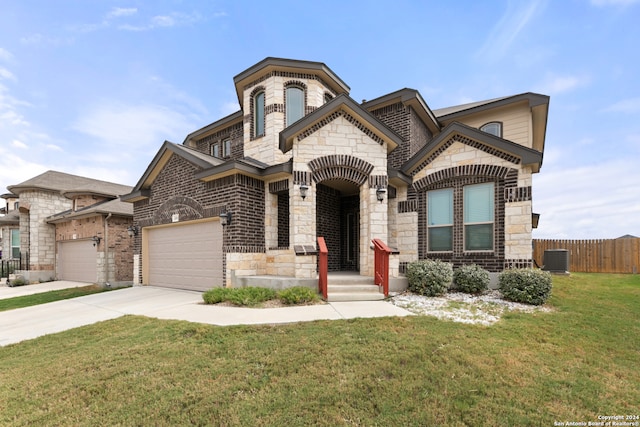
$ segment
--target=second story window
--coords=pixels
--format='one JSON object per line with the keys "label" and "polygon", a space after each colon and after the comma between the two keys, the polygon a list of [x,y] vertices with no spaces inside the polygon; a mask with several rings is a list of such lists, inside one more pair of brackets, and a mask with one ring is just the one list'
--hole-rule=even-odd
{"label": "second story window", "polygon": [[483,125],[480,129],[480,130],[498,137],[502,137],[502,123],[500,122],[490,122]]}
{"label": "second story window", "polygon": [[211,156],[218,158],[220,157],[220,146],[217,142],[216,144],[212,144],[210,148],[210,152]]}
{"label": "second story window", "polygon": [[222,153],[223,157],[230,157],[231,155],[231,139],[227,139],[222,141]]}
{"label": "second story window", "polygon": [[286,127],[302,118],[304,115],[304,90],[297,86],[290,86],[286,88]]}
{"label": "second story window", "polygon": [[260,92],[255,95],[254,100],[254,137],[259,137],[264,136],[265,132],[265,92]]}

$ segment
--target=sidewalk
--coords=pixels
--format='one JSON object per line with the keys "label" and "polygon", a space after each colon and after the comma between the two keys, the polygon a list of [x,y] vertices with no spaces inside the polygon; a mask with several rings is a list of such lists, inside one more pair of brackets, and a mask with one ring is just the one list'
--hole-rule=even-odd
{"label": "sidewalk", "polygon": [[[412,315],[408,311],[384,301],[358,302],[334,302],[326,304],[278,308],[246,308],[205,305],[202,300],[202,294],[197,292],[148,286],[138,286],[20,309],[0,312],[0,347],[25,340],[127,315],[139,315],[161,319],[182,320],[221,326],[292,323],[319,320],[334,320],[373,317],[402,316]],[[5,291],[20,288],[0,288],[0,298],[6,298]],[[76,286],[84,286],[84,283],[64,282]],[[61,282],[50,282],[50,286],[64,286],[53,284]],[[26,288],[41,285],[27,285]]]}

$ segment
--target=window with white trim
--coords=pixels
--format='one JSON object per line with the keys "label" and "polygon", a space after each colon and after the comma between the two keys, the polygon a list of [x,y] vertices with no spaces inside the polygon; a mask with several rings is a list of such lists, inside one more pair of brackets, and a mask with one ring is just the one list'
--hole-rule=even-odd
{"label": "window with white trim", "polygon": [[449,252],[453,250],[453,227],[454,223],[453,204],[454,191],[452,188],[429,191],[427,193],[427,220],[428,252]]}
{"label": "window with white trim", "polygon": [[11,257],[14,259],[19,259],[20,257],[20,230],[18,229],[12,229],[11,232],[11,243],[10,241],[11,249]]}
{"label": "window with white trim", "polygon": [[302,118],[304,115],[304,90],[297,86],[293,85],[286,88],[286,121],[285,126],[288,126]]}
{"label": "window with white trim", "polygon": [[214,157],[219,158],[220,156],[220,145],[217,143],[210,145],[210,155]]}
{"label": "window with white trim", "polygon": [[502,123],[500,122],[489,122],[484,125],[479,129],[482,131],[491,134],[498,137],[502,137]]}
{"label": "window with white trim", "polygon": [[494,220],[494,194],[495,192],[494,183],[485,183],[481,184],[469,185],[463,188],[464,230],[464,247],[465,251],[489,251],[493,250]]}
{"label": "window with white trim", "polygon": [[222,141],[222,156],[225,157],[230,157],[231,155],[231,139],[226,139]]}

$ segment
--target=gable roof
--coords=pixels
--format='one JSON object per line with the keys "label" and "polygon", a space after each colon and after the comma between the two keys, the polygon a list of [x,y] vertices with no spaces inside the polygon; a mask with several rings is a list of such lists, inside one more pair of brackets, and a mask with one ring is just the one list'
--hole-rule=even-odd
{"label": "gable roof", "polygon": [[453,122],[443,129],[439,135],[422,148],[404,164],[401,170],[404,173],[409,174],[422,164],[422,162],[436,150],[443,143],[455,135],[461,135],[482,143],[498,150],[520,158],[524,165],[533,165],[534,172],[540,169],[543,157],[542,153],[521,145],[495,136],[463,124],[459,122]]}
{"label": "gable roof", "polygon": [[149,188],[160,172],[167,163],[171,156],[175,154],[194,164],[203,170],[226,163],[222,160],[203,153],[184,145],[179,145],[165,140],[163,144],[154,157],[140,179],[130,192],[121,196],[121,200],[132,203],[149,197]]}
{"label": "gable roof", "polygon": [[76,211],[68,210],[51,216],[47,218],[47,222],[53,224],[67,221],[73,219],[79,219],[99,215],[110,214],[133,217],[133,204],[123,202],[119,199],[114,199],[95,204]]}
{"label": "gable roof", "polygon": [[244,111],[240,110],[227,116],[210,124],[187,135],[182,145],[187,145],[192,140],[196,139],[200,139],[210,134],[228,127],[236,123],[242,123],[243,119],[243,112]]}
{"label": "gable roof", "polygon": [[286,128],[280,134],[280,150],[285,153],[292,149],[294,137],[316,124],[329,115],[340,110],[343,110],[363,122],[368,128],[372,132],[383,140],[387,142],[389,152],[396,148],[403,141],[400,137],[346,94],[341,94],[336,97],[317,109]]}
{"label": "gable roof", "polygon": [[9,214],[4,215],[0,215],[0,224],[5,225],[19,225],[20,219],[20,212],[17,210],[13,210],[8,213]]}
{"label": "gable roof", "polygon": [[341,79],[327,66],[324,63],[318,62],[268,57],[243,71],[234,77],[234,81],[239,102],[242,109],[244,87],[249,83],[256,80],[269,73],[279,69],[286,69],[287,72],[296,72],[306,74],[314,74],[320,77],[325,84],[329,87],[337,94],[348,94],[350,90],[349,86]]}
{"label": "gable roof", "polygon": [[114,183],[50,170],[19,184],[8,186],[7,188],[10,192],[19,196],[22,191],[31,190],[40,190],[58,193],[69,196],[81,194],[88,194],[115,197],[131,190],[131,186]]}
{"label": "gable roof", "polygon": [[437,133],[441,127],[435,115],[424,100],[421,95],[416,89],[404,88],[399,90],[366,102],[362,102],[362,107],[368,111],[372,111],[386,106],[400,102],[404,105],[412,107],[433,134]]}

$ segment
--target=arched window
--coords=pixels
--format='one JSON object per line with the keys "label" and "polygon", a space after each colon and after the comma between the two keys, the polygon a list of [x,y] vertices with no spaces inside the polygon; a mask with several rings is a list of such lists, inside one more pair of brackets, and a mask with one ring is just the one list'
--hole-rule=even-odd
{"label": "arched window", "polygon": [[333,98],[333,97],[330,93],[326,92],[325,91],[324,98],[324,103],[326,103],[332,100]]}
{"label": "arched window", "polygon": [[265,92],[261,91],[254,95],[254,137],[259,137],[264,136],[265,130]]}
{"label": "arched window", "polygon": [[502,137],[502,123],[500,122],[490,122],[483,125],[480,129],[480,130],[498,137]]}
{"label": "arched window", "polygon": [[286,88],[286,122],[285,126],[288,126],[302,118],[304,115],[304,91],[301,87],[292,85]]}

